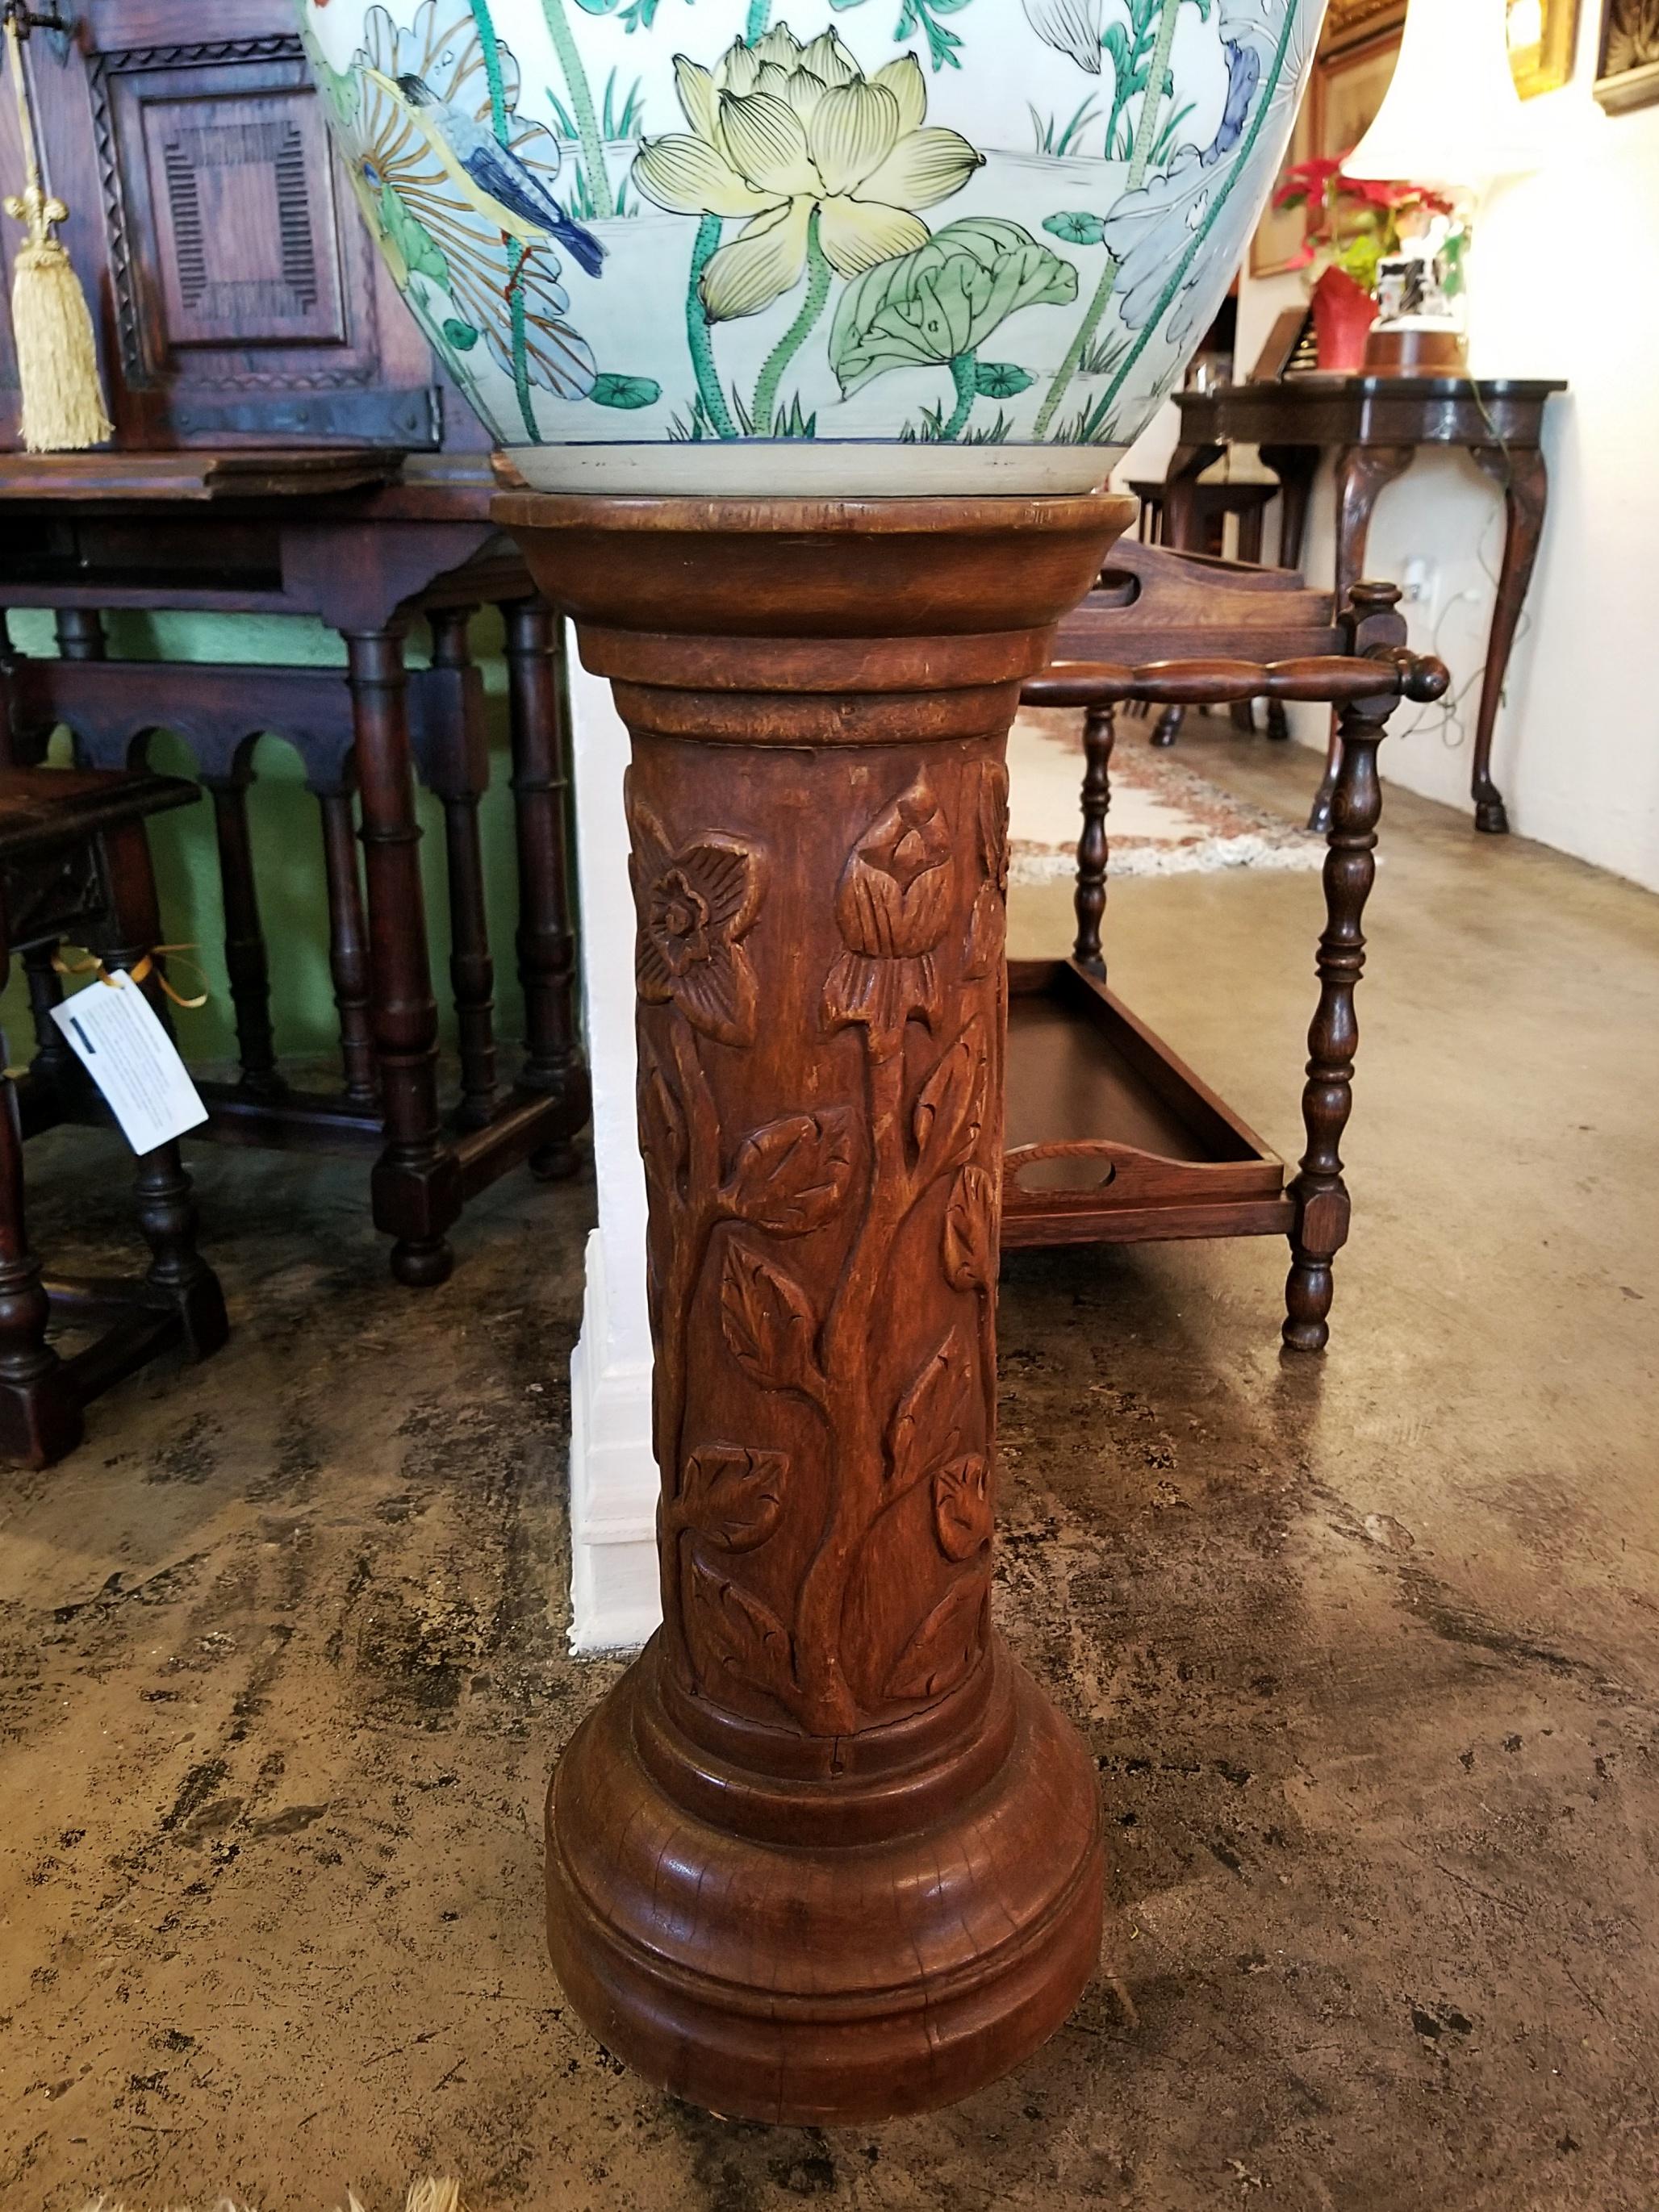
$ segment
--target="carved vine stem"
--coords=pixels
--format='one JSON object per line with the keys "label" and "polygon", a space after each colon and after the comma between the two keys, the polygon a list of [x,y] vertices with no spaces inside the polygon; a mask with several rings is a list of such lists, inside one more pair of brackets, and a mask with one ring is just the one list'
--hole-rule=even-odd
{"label": "carved vine stem", "polygon": [[874,1312],[896,1239],[921,1194],[905,1156],[902,1041],[884,1046],[866,1029],[865,1064],[872,1146],[872,1164],[864,1214],[842,1277],[821,1333],[820,1364],[827,1381],[823,1413],[831,1432],[834,1474],[832,1504],[821,1541],[800,1589],[795,1626],[796,1656],[811,1726],[823,1733],[848,1732],[857,1724],[858,1708],[842,1666],[841,1633],[849,1578],[866,1534],[881,1510],[884,1461],[883,1422],[869,1372]]}

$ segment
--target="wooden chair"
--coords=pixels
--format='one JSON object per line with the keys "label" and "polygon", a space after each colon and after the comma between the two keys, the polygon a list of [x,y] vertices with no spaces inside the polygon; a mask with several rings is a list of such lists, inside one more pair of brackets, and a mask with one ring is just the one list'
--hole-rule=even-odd
{"label": "wooden chair", "polygon": [[[139,1157],[135,1179],[137,1221],[153,1256],[141,1282],[46,1280],[29,1247],[24,1224],[23,1139],[62,1121],[108,1120],[72,1052],[54,1028],[27,1075],[0,1082],[0,1455],[42,1468],[61,1458],[82,1440],[85,1403],[175,1344],[198,1359],[221,1348],[228,1333],[220,1284],[197,1250],[191,1186],[175,1141]],[[147,774],[0,768],[0,988],[14,954],[27,957],[65,941],[87,946],[112,971],[134,969],[155,949],[161,935],[144,823],[149,815],[194,802],[199,795],[193,784]],[[101,1328],[102,1334],[66,1358],[47,1340],[52,1322]],[[165,1002],[154,971],[142,987],[165,1020]]]}

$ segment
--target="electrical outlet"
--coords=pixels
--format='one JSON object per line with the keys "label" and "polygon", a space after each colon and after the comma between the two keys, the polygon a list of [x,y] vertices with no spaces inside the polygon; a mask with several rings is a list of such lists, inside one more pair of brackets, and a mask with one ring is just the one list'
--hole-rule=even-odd
{"label": "electrical outlet", "polygon": [[1402,599],[1406,605],[1425,610],[1431,609],[1437,597],[1438,573],[1433,563],[1419,555],[1408,561],[1404,568],[1401,581]]}

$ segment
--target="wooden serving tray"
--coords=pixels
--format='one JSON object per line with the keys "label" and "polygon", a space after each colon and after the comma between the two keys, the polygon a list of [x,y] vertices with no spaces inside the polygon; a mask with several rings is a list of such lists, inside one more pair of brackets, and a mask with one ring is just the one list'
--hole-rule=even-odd
{"label": "wooden serving tray", "polygon": [[1092,973],[1074,960],[1011,962],[1003,1249],[1289,1233],[1294,1218],[1285,1163]]}

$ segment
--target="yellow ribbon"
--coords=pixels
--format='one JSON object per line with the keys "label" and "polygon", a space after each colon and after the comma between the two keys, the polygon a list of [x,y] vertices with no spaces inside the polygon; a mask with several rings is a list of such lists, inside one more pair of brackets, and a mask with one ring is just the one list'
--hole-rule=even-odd
{"label": "yellow ribbon", "polygon": [[[198,996],[186,999],[175,989],[156,963],[162,956],[185,954],[199,948],[191,944],[158,945],[144,955],[131,969],[111,974],[100,957],[92,954],[79,963],[66,962],[59,954],[53,957],[52,966],[58,975],[70,976],[94,975],[108,988],[119,988],[127,979],[140,986],[153,975],[168,1000],[184,1010],[197,1010],[206,1004],[210,990],[205,987]],[[185,960],[183,964],[191,969],[207,988],[210,981],[198,963]]]}

